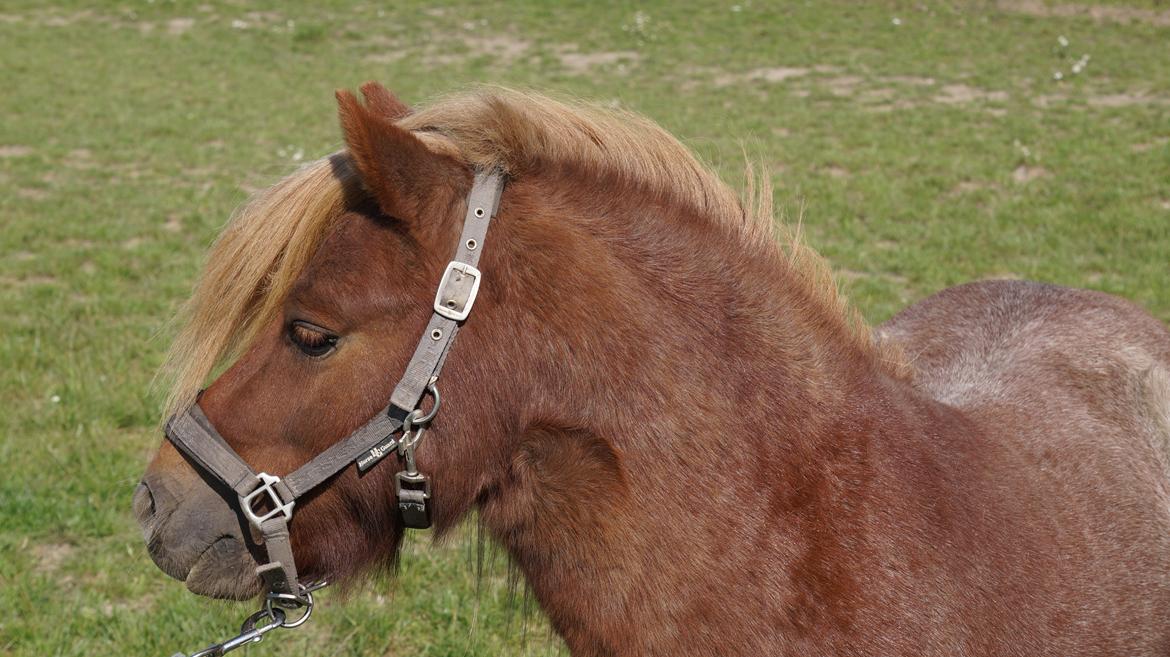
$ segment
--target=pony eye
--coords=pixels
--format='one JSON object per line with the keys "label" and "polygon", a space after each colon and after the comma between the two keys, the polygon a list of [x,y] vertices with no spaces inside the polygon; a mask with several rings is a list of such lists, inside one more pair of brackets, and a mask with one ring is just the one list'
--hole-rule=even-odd
{"label": "pony eye", "polygon": [[288,330],[289,340],[305,355],[316,358],[323,357],[334,351],[339,337],[321,328],[303,321],[298,320],[291,323]]}

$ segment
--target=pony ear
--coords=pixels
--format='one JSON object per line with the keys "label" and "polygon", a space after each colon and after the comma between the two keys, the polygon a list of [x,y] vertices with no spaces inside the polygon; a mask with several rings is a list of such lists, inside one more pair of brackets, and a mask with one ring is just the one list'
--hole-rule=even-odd
{"label": "pony ear", "polygon": [[385,214],[403,221],[415,234],[437,236],[446,224],[452,203],[462,197],[471,177],[469,169],[452,156],[432,151],[413,133],[396,125],[391,117],[410,110],[388,91],[373,82],[361,87],[366,99],[365,106],[348,90],[336,91],[341,126],[351,159],[364,186]]}
{"label": "pony ear", "polygon": [[359,88],[370,110],[391,121],[396,121],[411,114],[413,110],[377,81],[368,81]]}

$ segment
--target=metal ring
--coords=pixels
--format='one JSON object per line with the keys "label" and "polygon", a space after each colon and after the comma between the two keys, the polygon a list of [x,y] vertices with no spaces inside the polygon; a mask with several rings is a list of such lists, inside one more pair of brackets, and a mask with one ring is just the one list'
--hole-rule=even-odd
{"label": "metal ring", "polygon": [[466,249],[474,251],[478,246],[478,242],[474,239],[468,239],[466,242]]}
{"label": "metal ring", "polygon": [[[312,592],[306,591],[303,597],[285,593],[268,594],[268,600],[264,601],[264,608],[276,618],[275,614],[280,610],[280,624],[282,628],[297,628],[304,624],[312,613]],[[304,609],[304,613],[294,621],[288,621],[288,613],[283,609]],[[288,602],[278,607],[273,607],[274,600],[278,605],[282,602]]]}
{"label": "metal ring", "polygon": [[[265,608],[254,613],[245,619],[241,626],[241,634],[256,631],[261,636],[266,633],[282,626],[286,619],[286,613],[283,608],[276,607],[272,607],[270,602],[266,601]],[[257,623],[266,618],[271,619],[271,622],[257,627]]]}
{"label": "metal ring", "polygon": [[[306,622],[311,614],[314,607],[312,592],[305,590],[302,596],[288,593],[270,593],[267,597],[265,603],[265,610],[271,614],[276,621],[279,612],[279,626],[286,628],[295,628]],[[293,621],[287,621],[287,610],[297,609],[302,607],[305,611],[302,616]]]}
{"label": "metal ring", "polygon": [[423,414],[422,408],[417,408],[409,413],[404,422],[404,431],[407,431],[414,426],[419,425],[425,425],[432,421],[437,414],[441,403],[441,398],[437,386],[433,382],[426,385],[426,391],[429,392],[434,399],[434,403],[430,411]]}
{"label": "metal ring", "polygon": [[485,212],[483,208],[481,207],[477,207],[474,211],[475,216],[481,218],[484,216]]}
{"label": "metal ring", "polygon": [[305,623],[310,617],[314,608],[312,605],[306,607],[302,616],[296,620],[291,622],[287,621],[281,623],[280,626],[287,629],[295,628]]}

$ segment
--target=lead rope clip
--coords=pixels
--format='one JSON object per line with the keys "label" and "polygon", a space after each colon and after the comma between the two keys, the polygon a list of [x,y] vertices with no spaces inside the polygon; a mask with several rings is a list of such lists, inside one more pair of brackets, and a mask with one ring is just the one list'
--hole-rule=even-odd
{"label": "lead rope clip", "polygon": [[[309,619],[314,607],[313,592],[327,585],[326,581],[304,587],[300,596],[270,593],[266,598],[264,607],[247,617],[241,625],[240,633],[236,636],[192,654],[190,657],[220,657],[241,647],[262,641],[265,635],[276,629],[291,629],[301,626]],[[295,609],[303,609],[303,613],[294,620],[288,620],[288,613]],[[188,657],[183,653],[176,653],[171,657]]]}
{"label": "lead rope clip", "polygon": [[405,527],[415,529],[425,529],[430,527],[432,523],[430,499],[431,495],[431,479],[418,471],[415,456],[415,451],[422,438],[426,428],[438,413],[440,402],[440,397],[433,376],[426,389],[434,398],[434,405],[429,412],[424,413],[421,408],[411,411],[404,420],[402,437],[399,442],[399,452],[403,459],[405,469],[396,474],[395,491],[400,517]]}

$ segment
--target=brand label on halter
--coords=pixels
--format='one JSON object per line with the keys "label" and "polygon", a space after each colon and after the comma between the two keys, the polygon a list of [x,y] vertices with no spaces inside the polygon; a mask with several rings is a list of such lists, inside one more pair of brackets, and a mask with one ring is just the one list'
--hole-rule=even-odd
{"label": "brand label on halter", "polygon": [[391,436],[384,439],[364,454],[357,459],[356,463],[360,473],[364,473],[382,460],[387,456],[396,451],[398,446],[398,441],[395,437]]}

